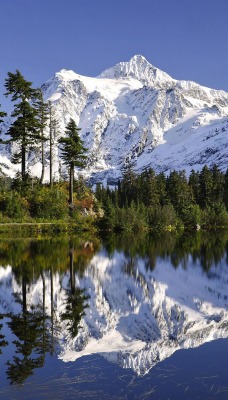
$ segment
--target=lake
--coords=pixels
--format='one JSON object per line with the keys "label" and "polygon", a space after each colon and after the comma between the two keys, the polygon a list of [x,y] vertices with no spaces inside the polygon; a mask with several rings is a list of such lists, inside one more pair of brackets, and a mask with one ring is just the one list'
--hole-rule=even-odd
{"label": "lake", "polygon": [[208,234],[199,232],[193,235],[181,235],[167,234],[157,237],[134,235],[124,235],[97,237],[64,237],[33,239],[0,239],[0,399],[119,399],[188,400],[205,399],[228,400],[228,232]]}

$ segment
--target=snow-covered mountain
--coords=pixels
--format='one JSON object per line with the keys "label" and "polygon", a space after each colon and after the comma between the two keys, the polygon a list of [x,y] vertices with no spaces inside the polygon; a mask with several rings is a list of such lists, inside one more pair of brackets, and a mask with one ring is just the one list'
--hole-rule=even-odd
{"label": "snow-covered mountain", "polygon": [[[131,259],[121,252],[115,252],[111,258],[105,251],[101,250],[92,259],[83,276],[75,274],[76,286],[84,290],[89,297],[85,315],[80,322],[80,328],[76,337],[72,338],[68,331],[66,321],[61,320],[61,316],[66,310],[66,295],[69,284],[70,274],[62,274],[56,273],[53,278],[53,296],[55,308],[54,314],[59,328],[60,358],[66,362],[72,361],[89,354],[99,354],[112,362],[117,363],[124,368],[132,368],[137,374],[142,375],[149,371],[156,364],[172,355],[177,350],[197,347],[208,341],[228,337],[228,300],[227,295],[228,273],[225,256],[217,266],[206,272],[189,257],[187,269],[180,266],[176,269],[172,268],[169,259],[158,259],[157,265],[154,270],[148,270],[146,260],[139,257]],[[0,301],[0,314],[20,312],[21,306],[15,299],[22,298],[21,287],[11,274],[11,266],[5,268],[0,267],[0,282],[1,286]],[[27,288],[27,298],[28,310],[43,304],[44,297],[47,315],[51,316],[51,288],[50,275],[48,272]]]}
{"label": "snow-covered mountain", "polygon": [[[122,62],[104,71],[96,78],[82,76],[72,71],[62,70],[42,86],[45,98],[53,102],[60,124],[60,132],[62,133],[70,117],[74,119],[81,129],[81,136],[88,150],[89,164],[85,174],[95,180],[110,180],[117,179],[121,174],[122,168],[127,164],[131,164],[137,172],[146,167],[152,167],[158,171],[168,171],[172,169],[185,169],[189,172],[192,168],[199,169],[206,164],[210,166],[215,163],[224,171],[228,166],[228,93],[203,87],[193,82],[174,80],[166,73],[153,66],[142,56],[136,55],[127,62]],[[38,157],[30,158],[31,170],[38,175],[40,169]],[[58,152],[56,149],[55,162],[55,171],[58,172]],[[46,155],[48,168],[48,147]]]}

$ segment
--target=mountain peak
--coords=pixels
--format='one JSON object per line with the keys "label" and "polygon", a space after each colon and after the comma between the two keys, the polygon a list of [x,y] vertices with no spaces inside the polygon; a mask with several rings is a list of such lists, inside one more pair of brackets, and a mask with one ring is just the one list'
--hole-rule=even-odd
{"label": "mountain peak", "polygon": [[129,61],[130,62],[138,62],[136,63],[141,62],[147,61],[145,62],[149,63],[144,56],[137,54],[132,57],[131,58]]}
{"label": "mountain peak", "polygon": [[99,78],[107,78],[114,79],[131,77],[138,80],[144,84],[153,87],[161,87],[169,85],[175,82],[168,74],[164,72],[150,64],[144,56],[140,55],[135,55],[127,62],[121,62],[117,64],[113,67],[107,69],[99,75]]}
{"label": "mountain peak", "polygon": [[[167,74],[151,64],[143,55],[135,55],[128,61],[119,63],[103,72],[99,77],[82,76],[70,70],[63,69],[58,72],[42,86],[45,100],[53,101],[61,128],[63,132],[70,118],[74,119],[81,129],[81,135],[89,154],[89,164],[87,170],[83,171],[86,177],[90,177],[93,182],[108,182],[114,185],[122,175],[122,169],[127,165],[131,165],[138,173],[146,168],[153,167],[157,172],[168,171],[173,169],[190,171],[193,167],[198,170],[202,168],[204,164],[211,166],[216,163],[222,170],[226,169],[228,161],[227,147],[228,121],[228,93],[205,88],[193,82],[185,81],[176,81]],[[10,149],[6,148],[0,157],[2,164],[6,164],[5,153],[10,164]],[[35,176],[38,172],[41,164],[31,165],[34,161],[31,157],[30,170]],[[56,142],[56,175],[59,171],[58,160],[58,147]],[[46,158],[49,159],[49,148],[46,144]],[[3,132],[7,132],[9,126],[5,124]],[[15,167],[10,165],[11,170],[15,172]],[[46,171],[48,177],[48,163]]]}
{"label": "mountain peak", "polygon": [[72,70],[62,69],[56,73],[55,76],[56,77],[57,77],[61,80],[65,80],[70,81],[78,78],[80,76],[77,73]]}

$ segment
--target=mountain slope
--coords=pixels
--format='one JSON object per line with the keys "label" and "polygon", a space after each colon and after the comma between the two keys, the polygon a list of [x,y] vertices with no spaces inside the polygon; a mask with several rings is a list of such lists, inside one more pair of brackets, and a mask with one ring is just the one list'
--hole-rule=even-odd
{"label": "mountain slope", "polygon": [[[60,122],[60,136],[71,116],[81,129],[81,135],[88,149],[89,163],[85,175],[90,177],[93,181],[104,180],[111,182],[121,176],[121,170],[127,164],[132,165],[137,172],[146,167],[152,167],[158,171],[167,171],[171,169],[185,169],[189,172],[192,168],[201,169],[204,164],[211,165],[215,163],[223,170],[227,169],[228,161],[227,143],[228,127],[228,93],[203,87],[193,82],[173,80],[169,75],[150,64],[144,57],[138,55],[131,58],[129,62],[122,62],[100,74],[97,78],[85,77],[77,74],[72,71],[62,70],[42,86],[45,98],[52,101]],[[39,159],[31,157],[30,162],[31,170],[35,173],[39,173]],[[55,170],[57,175],[58,167],[58,152],[56,148],[55,163]],[[48,166],[48,147],[46,154]]]}

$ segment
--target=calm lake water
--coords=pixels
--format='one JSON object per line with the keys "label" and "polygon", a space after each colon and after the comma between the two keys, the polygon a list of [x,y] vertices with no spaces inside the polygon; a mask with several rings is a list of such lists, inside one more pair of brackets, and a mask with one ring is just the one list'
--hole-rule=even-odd
{"label": "calm lake water", "polygon": [[228,400],[228,232],[218,233],[209,236],[199,232],[193,236],[188,235],[177,237],[171,234],[159,237],[114,236],[101,239],[88,237],[58,238],[34,240],[28,239],[1,239],[0,247],[0,399],[119,399],[188,400],[205,399]]}

